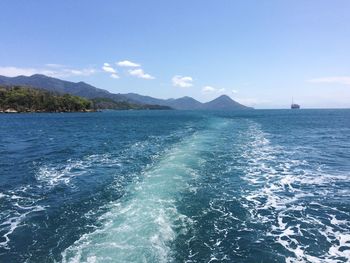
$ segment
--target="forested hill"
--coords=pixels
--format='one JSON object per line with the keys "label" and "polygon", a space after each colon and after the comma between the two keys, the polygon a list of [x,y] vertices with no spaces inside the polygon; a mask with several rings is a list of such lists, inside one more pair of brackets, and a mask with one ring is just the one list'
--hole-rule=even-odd
{"label": "forested hill", "polygon": [[168,109],[170,108],[180,110],[242,110],[253,109],[235,101],[227,96],[221,96],[207,103],[202,103],[192,98],[187,96],[175,99],[160,99],[148,96],[145,96],[134,93],[120,94],[113,94],[106,90],[100,89],[84,82],[71,82],[39,74],[35,74],[31,76],[22,76],[12,77],[0,76],[0,85],[15,85],[31,87],[43,89],[52,92],[57,92],[63,94],[67,93],[69,94],[86,98],[90,100],[97,100],[99,105],[103,108],[107,106],[113,109],[124,109],[126,104],[126,109],[134,109],[135,107],[138,109]]}
{"label": "forested hill", "polygon": [[62,95],[55,93],[37,89],[19,86],[0,86],[0,112],[73,112],[92,111],[93,105],[91,101],[87,99],[77,96],[66,94]]}
{"label": "forested hill", "polygon": [[63,94],[35,88],[22,86],[0,86],[0,112],[10,113],[23,112],[80,112],[93,111],[103,109],[126,110],[166,110],[171,108],[167,106],[140,104],[132,103],[124,101],[117,101],[107,98],[99,98],[89,99],[68,94]]}
{"label": "forested hill", "polygon": [[172,109],[171,107],[167,106],[156,105],[150,104],[138,104],[125,101],[116,101],[112,99],[108,98],[95,98],[91,100],[94,106],[94,108],[99,109],[103,109],[124,110],[168,110]]}

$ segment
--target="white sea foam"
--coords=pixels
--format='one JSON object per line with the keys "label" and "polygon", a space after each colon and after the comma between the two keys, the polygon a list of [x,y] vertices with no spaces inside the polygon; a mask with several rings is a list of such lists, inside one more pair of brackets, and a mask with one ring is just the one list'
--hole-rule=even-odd
{"label": "white sea foam", "polygon": [[5,249],[9,249],[9,243],[11,240],[11,236],[15,231],[18,228],[24,225],[27,218],[29,214],[40,212],[46,210],[47,206],[39,205],[37,201],[41,199],[41,197],[34,197],[27,194],[33,189],[30,185],[23,185],[19,187],[12,190],[9,190],[2,194],[2,198],[1,202],[4,202],[4,205],[0,212],[1,221],[0,224],[0,228],[2,235],[2,240],[4,240],[0,242],[0,247]]}
{"label": "white sea foam", "polygon": [[[88,155],[80,159],[68,159],[65,163],[55,164],[38,164],[38,167],[36,175],[36,179],[47,187],[52,188],[58,185],[74,186],[71,181],[78,177],[88,175],[90,171],[94,170],[96,167],[113,168],[117,169],[123,166],[123,163],[129,163],[133,160],[145,155],[149,150],[150,158],[155,160],[158,156],[151,151],[162,144],[162,140],[166,140],[166,138],[155,136],[149,136],[151,137],[144,141],[139,141],[131,144],[122,151],[114,155],[108,154],[96,154]],[[173,134],[169,136],[174,136]]]}
{"label": "white sea foam", "polygon": [[121,166],[116,159],[107,154],[99,155],[95,154],[87,156],[82,159],[78,160],[73,160],[69,159],[65,164],[53,165],[43,165],[38,168],[36,175],[36,179],[40,182],[44,184],[48,187],[54,187],[60,184],[70,185],[72,179],[76,177],[81,176],[88,174],[90,168],[92,168],[98,165],[99,166],[105,165],[106,166]]}
{"label": "white sea foam", "polygon": [[172,257],[170,244],[176,237],[178,233],[185,233],[192,226],[193,222],[177,210],[176,203],[182,191],[188,190],[188,181],[195,180],[198,176],[195,172],[203,163],[199,154],[204,141],[211,139],[213,134],[204,132],[195,134],[176,145],[165,154],[161,160],[145,170],[141,175],[142,180],[130,186],[125,196],[119,201],[108,206],[109,211],[99,219],[104,225],[95,231],[84,235],[62,253],[63,262],[170,262]]}
{"label": "white sea foam", "polygon": [[[313,203],[319,207],[315,211],[321,208],[330,219],[319,219],[314,216],[306,215],[306,208],[302,201],[306,198],[312,198],[316,195],[328,195],[327,191],[317,191],[318,186],[330,186],[337,182],[349,182],[350,175],[337,175],[324,172],[322,166],[313,166],[304,160],[293,159],[296,154],[292,152],[288,155],[288,151],[278,146],[273,146],[269,141],[256,123],[252,123],[248,135],[252,140],[248,145],[244,145],[243,156],[248,164],[245,170],[245,175],[243,179],[250,183],[252,190],[247,192],[244,197],[247,202],[246,206],[249,210],[252,221],[267,223],[271,223],[271,228],[267,235],[273,236],[278,243],[295,256],[286,258],[286,262],[339,262],[339,258],[350,260],[350,227],[349,214],[343,220],[337,219],[336,214],[341,214],[342,212],[330,207]],[[303,243],[303,232],[309,229],[301,229],[301,224],[309,226],[313,230],[317,229],[318,237],[324,236],[328,241],[329,250],[317,255],[309,250],[309,244]],[[289,218],[293,218],[293,222],[290,222]]]}
{"label": "white sea foam", "polygon": [[13,216],[11,216],[1,223],[0,226],[1,229],[6,231],[6,233],[2,236],[5,240],[6,241],[0,242],[0,247],[2,247],[9,250],[8,245],[8,244],[10,240],[10,235],[20,226],[27,216],[28,214],[45,210],[45,207],[38,205],[37,206],[23,207],[20,208],[27,210],[23,213],[16,212]]}

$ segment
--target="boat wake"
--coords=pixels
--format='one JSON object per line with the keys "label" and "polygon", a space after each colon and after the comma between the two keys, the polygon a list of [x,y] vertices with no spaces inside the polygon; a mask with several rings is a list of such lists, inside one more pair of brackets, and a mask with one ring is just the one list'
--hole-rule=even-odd
{"label": "boat wake", "polygon": [[[302,132],[286,137],[279,125],[271,127],[272,121],[223,113],[218,116],[197,116],[184,124],[183,117],[171,129],[167,115],[162,125],[168,129],[161,132],[153,122],[153,118],[149,120],[151,133],[142,128],[131,135],[122,131],[117,139],[111,140],[108,146],[104,138],[93,147],[84,148],[71,155],[59,154],[57,158],[41,158],[28,162],[25,170],[33,173],[24,174],[22,182],[1,189],[0,200],[2,207],[0,214],[0,261],[13,254],[13,262],[99,262],[254,262],[350,262],[350,214],[347,202],[350,198],[350,176],[342,149],[338,144],[347,140],[340,134],[329,135],[321,129],[311,136]],[[322,148],[316,141],[321,136],[332,136],[333,149],[322,155]],[[139,128],[138,119],[132,128]],[[55,148],[51,152],[62,152]]]}
{"label": "boat wake", "polygon": [[[205,141],[213,139],[215,132],[208,130],[197,132],[181,141],[166,152],[160,160],[152,166],[146,169],[141,173],[139,181],[131,185],[124,196],[120,200],[107,204],[108,210],[98,221],[103,222],[103,226],[90,233],[85,234],[77,241],[62,253],[63,262],[168,262],[172,260],[172,254],[171,243],[176,239],[177,235],[185,233],[194,222],[178,211],[177,204],[181,198],[181,193],[187,189],[191,180],[195,180],[199,176],[197,172],[200,168],[203,161],[199,153]],[[212,125],[217,128],[224,123],[219,122]]]}

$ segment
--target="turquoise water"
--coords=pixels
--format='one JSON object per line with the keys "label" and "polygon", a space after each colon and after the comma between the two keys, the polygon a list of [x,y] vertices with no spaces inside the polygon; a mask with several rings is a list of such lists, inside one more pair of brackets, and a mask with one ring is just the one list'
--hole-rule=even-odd
{"label": "turquoise water", "polygon": [[257,110],[238,112],[131,111],[92,113],[0,115],[0,262],[346,262],[350,261],[350,110]]}

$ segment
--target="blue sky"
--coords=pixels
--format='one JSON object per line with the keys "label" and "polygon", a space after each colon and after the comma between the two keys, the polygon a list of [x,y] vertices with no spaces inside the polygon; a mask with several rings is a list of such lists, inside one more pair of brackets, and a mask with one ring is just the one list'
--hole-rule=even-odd
{"label": "blue sky", "polygon": [[186,0],[169,1],[163,0],[94,1],[80,0],[70,1],[66,0],[56,1],[38,0],[32,1],[2,0],[0,4],[1,15],[0,20],[0,75],[14,76],[40,73],[73,81],[84,81],[98,87],[117,93],[135,92],[162,98],[191,96],[201,101],[207,101],[225,93],[242,103],[260,108],[288,108],[292,97],[304,107],[350,107],[350,0],[310,0],[306,1],[284,0],[243,0],[239,1],[227,0],[208,1]]}

